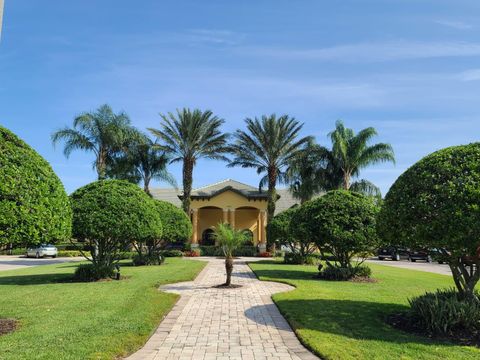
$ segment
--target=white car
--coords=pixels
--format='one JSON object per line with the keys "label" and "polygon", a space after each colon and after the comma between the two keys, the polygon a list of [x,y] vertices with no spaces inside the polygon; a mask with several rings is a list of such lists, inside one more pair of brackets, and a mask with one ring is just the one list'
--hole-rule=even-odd
{"label": "white car", "polygon": [[51,257],[56,258],[58,251],[56,247],[52,245],[46,244],[42,244],[35,247],[28,248],[26,254],[27,257],[31,257],[42,258],[46,256],[50,256]]}

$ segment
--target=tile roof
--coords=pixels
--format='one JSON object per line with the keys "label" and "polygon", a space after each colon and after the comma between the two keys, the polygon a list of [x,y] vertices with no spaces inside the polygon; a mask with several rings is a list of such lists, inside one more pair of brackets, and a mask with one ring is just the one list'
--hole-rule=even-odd
{"label": "tile roof", "polygon": [[[266,197],[267,193],[264,191],[260,192],[258,188],[231,179],[227,179],[222,181],[198,188],[192,190],[192,197],[204,197],[208,198],[224,191],[230,190],[238,192],[248,197]],[[154,188],[150,190],[154,198],[161,200],[167,201],[181,208],[181,200],[182,192],[174,189],[162,188]],[[280,196],[276,203],[276,214],[300,203],[299,201],[293,197],[288,189],[277,189],[277,194]]]}

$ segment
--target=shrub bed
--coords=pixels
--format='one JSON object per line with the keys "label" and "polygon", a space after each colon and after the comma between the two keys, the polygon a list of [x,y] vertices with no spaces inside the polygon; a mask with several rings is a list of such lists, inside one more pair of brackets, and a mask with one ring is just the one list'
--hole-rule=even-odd
{"label": "shrub bed", "polygon": [[136,266],[160,265],[164,262],[165,258],[161,255],[158,253],[154,253],[152,254],[135,254],[135,255],[132,259],[133,265]]}
{"label": "shrub bed", "polygon": [[75,271],[74,276],[74,280],[82,282],[90,282],[97,281],[101,279],[114,278],[115,274],[115,269],[113,265],[107,266],[96,266],[91,263],[89,264],[83,264],[79,265]]}
{"label": "shrub bed", "polygon": [[418,333],[432,337],[448,338],[457,342],[468,344],[480,345],[480,295],[477,290],[472,297],[464,298],[452,288],[447,290],[438,290],[435,292],[428,292],[421,296],[413,298],[409,300],[410,308],[408,311],[389,317],[388,321],[394,326],[410,332]]}
{"label": "shrub bed", "polygon": [[160,254],[165,257],[181,257],[183,256],[183,252],[179,250],[172,249],[170,250],[164,250],[160,251]]}
{"label": "shrub bed", "polygon": [[349,267],[344,267],[338,266],[328,265],[322,268],[317,277],[323,280],[346,281],[355,278],[369,278],[371,275],[371,270],[368,266],[364,265],[355,266]]}
{"label": "shrub bed", "polygon": [[312,254],[305,256],[300,255],[302,254],[296,253],[292,253],[286,252],[284,256],[284,263],[287,264],[297,264],[314,265],[318,263],[320,259],[316,256]]}
{"label": "shrub bed", "polygon": [[59,250],[57,256],[60,257],[78,257],[83,256],[81,252],[77,250]]}

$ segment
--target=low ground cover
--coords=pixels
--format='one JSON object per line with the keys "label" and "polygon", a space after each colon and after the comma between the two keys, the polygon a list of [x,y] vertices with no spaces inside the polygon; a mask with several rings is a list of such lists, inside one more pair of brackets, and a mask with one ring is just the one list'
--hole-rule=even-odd
{"label": "low ground cover", "polygon": [[373,264],[369,264],[373,272],[372,276],[379,281],[375,283],[334,282],[312,279],[319,272],[315,266],[288,265],[271,262],[250,263],[250,265],[260,279],[265,280],[285,282],[297,287],[294,291],[273,295],[274,300],[284,315],[295,329],[302,342],[320,356],[327,359],[480,359],[480,349],[472,347],[456,345],[406,333],[392,327],[385,322],[389,314],[401,312],[408,309],[408,299],[439,288],[454,287],[452,279],[447,276],[411,270],[401,269]]}
{"label": "low ground cover", "polygon": [[164,265],[147,267],[122,266],[122,273],[127,279],[120,281],[106,281],[91,283],[70,282],[77,265],[70,263],[57,264],[18,270],[0,272],[0,317],[19,319],[19,327],[15,332],[0,336],[0,359],[111,359],[131,353],[141,347],[166,313],[172,308],[178,296],[161,292],[156,289],[161,284],[192,280],[206,263],[198,261],[191,261],[178,258],[168,258]]}

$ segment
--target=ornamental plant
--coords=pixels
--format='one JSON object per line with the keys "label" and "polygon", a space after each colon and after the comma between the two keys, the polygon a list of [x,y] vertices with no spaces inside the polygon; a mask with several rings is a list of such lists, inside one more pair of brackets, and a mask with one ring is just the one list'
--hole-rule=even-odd
{"label": "ornamental plant", "polygon": [[0,126],[0,245],[9,244],[23,246],[28,244],[53,243],[70,239],[72,215],[68,197],[61,182],[52,169],[48,162],[23,141],[10,131]]}
{"label": "ornamental plant", "polygon": [[224,286],[231,286],[231,276],[233,269],[233,261],[234,251],[245,243],[247,239],[243,232],[232,228],[229,224],[220,223],[215,229],[215,237],[223,251],[225,257],[226,279]]}
{"label": "ornamental plant", "polygon": [[299,208],[290,208],[274,216],[267,226],[267,231],[268,237],[271,242],[275,242],[276,245],[289,247],[290,255],[285,254],[285,263],[291,263],[302,264],[306,263],[310,255],[315,251],[316,247],[315,243],[311,239],[310,237],[301,236],[296,230],[296,224],[291,222],[293,217]]}
{"label": "ornamental plant", "polygon": [[93,265],[95,269],[101,270],[95,280],[105,277],[109,272],[113,275],[114,266],[120,258],[120,252],[125,250],[132,243],[142,253],[142,244],[162,237],[162,226],[160,216],[151,198],[136,185],[123,180],[101,180],[87,185],[75,191],[71,196],[71,200],[73,212],[73,236],[79,240],[88,242],[93,249],[90,256],[85,256]]}
{"label": "ornamental plant", "polygon": [[480,142],[467,145],[451,147],[430,154],[415,164],[399,177],[387,194],[378,221],[378,232],[386,242],[406,245],[419,248],[435,248],[443,253],[443,257],[449,264],[458,293],[464,297],[473,297],[474,289],[480,277]]}
{"label": "ornamental plant", "polygon": [[163,233],[161,239],[163,244],[170,243],[184,243],[190,240],[192,233],[192,225],[190,220],[183,210],[168,202],[159,200],[153,200],[162,222],[163,228]]}
{"label": "ornamental plant", "polygon": [[[369,252],[377,246],[378,240],[375,229],[375,224],[378,208],[370,197],[344,190],[336,190],[329,192],[320,198],[307,202],[299,208],[298,212],[294,215],[292,221],[298,232],[298,237],[302,236],[311,239],[318,247],[328,267],[341,269],[342,274],[347,274],[347,276],[339,276],[339,279],[346,279],[356,275],[361,270],[363,274],[367,273],[361,266]],[[326,253],[331,253],[336,261],[329,261]],[[355,257],[359,261],[352,261]]]}

